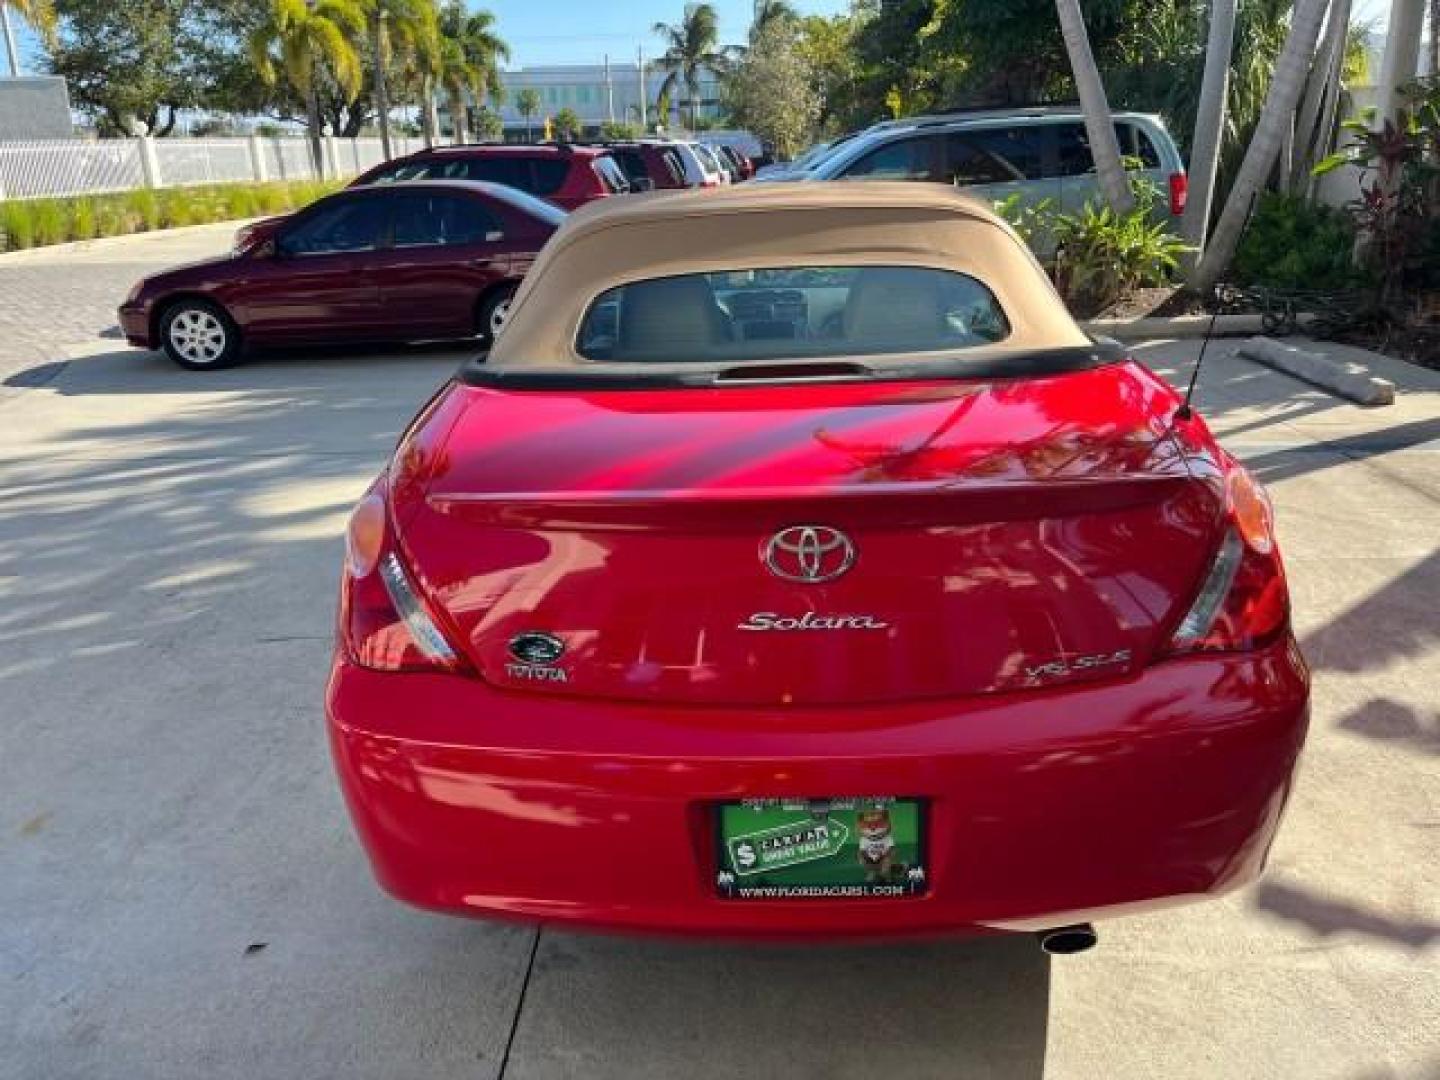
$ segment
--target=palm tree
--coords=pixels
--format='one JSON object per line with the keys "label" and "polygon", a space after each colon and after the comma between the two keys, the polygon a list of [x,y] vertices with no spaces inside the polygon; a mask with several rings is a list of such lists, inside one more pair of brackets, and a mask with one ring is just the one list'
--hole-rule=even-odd
{"label": "palm tree", "polygon": [[388,79],[388,69],[397,53],[409,60],[425,47],[428,38],[433,37],[438,19],[433,0],[364,0],[366,17],[368,21],[374,74],[374,85],[383,156],[388,161],[392,156],[390,125],[390,101]]}
{"label": "palm tree", "polygon": [[1108,205],[1116,214],[1128,212],[1135,204],[1128,177],[1121,160],[1119,147],[1104,88],[1096,66],[1078,0],[1056,0],[1057,11],[1079,98],[1099,184]]}
{"label": "palm tree", "polygon": [[[785,0],[756,0],[753,19],[748,38],[753,42],[761,29],[771,22],[778,19],[799,19],[798,14],[792,5]],[[1435,1],[1440,4],[1440,0]]]}
{"label": "palm tree", "polygon": [[721,73],[728,65],[728,55],[718,44],[718,19],[714,7],[707,2],[687,6],[683,20],[677,24],[655,23],[653,29],[667,44],[666,52],[655,62],[659,69],[668,73],[657,96],[673,101],[673,92],[678,83],[683,82],[689,95],[691,130],[697,127],[698,119],[700,74],[704,68]]}
{"label": "palm tree", "polygon": [[362,82],[361,61],[352,42],[364,33],[366,23],[362,9],[354,0],[270,0],[265,20],[251,35],[249,43],[251,57],[264,83],[275,85],[281,73],[305,100],[313,160],[317,176],[324,173],[321,143],[321,119],[317,83],[322,67],[330,74],[350,102],[358,95]]}
{"label": "palm tree", "polygon": [[553,121],[554,132],[556,140],[560,142],[573,142],[581,137],[583,125],[579,116],[571,109],[567,107],[558,111],[555,115]]}
{"label": "palm tree", "polygon": [[427,148],[434,146],[438,139],[438,115],[435,99],[435,93],[443,68],[443,43],[438,12],[436,18],[428,24],[425,32],[415,41],[413,51],[406,66],[406,79],[413,85],[418,85],[418,94],[421,104],[421,125],[423,142]]}
{"label": "palm tree", "polygon": [[1202,293],[1208,292],[1228,266],[1255,197],[1269,178],[1304,85],[1328,0],[1297,0],[1293,13],[1290,29],[1280,54],[1259,120],[1208,246],[1191,280],[1191,287]]}
{"label": "palm tree", "polygon": [[466,95],[473,97],[478,105],[487,98],[498,100],[504,90],[499,78],[499,63],[510,56],[508,46],[493,30],[495,19],[488,11],[467,12],[463,0],[450,0],[440,12],[438,80],[448,96],[455,143],[463,143],[466,138]]}
{"label": "palm tree", "polygon": [[527,141],[531,141],[532,135],[531,119],[541,108],[541,99],[538,91],[532,88],[527,88],[520,91],[516,98],[515,104],[517,109],[525,120]]}
{"label": "palm tree", "polygon": [[1199,106],[1197,110],[1190,161],[1188,198],[1182,221],[1182,235],[1195,251],[1195,260],[1205,243],[1225,121],[1236,6],[1236,0],[1211,0],[1209,25]]}
{"label": "palm tree", "polygon": [[0,25],[2,25],[11,77],[19,77],[19,61],[8,9],[13,6],[19,18],[37,32],[47,44],[53,40],[56,22],[56,14],[52,0],[0,0]]}
{"label": "palm tree", "polygon": [[1291,189],[1298,194],[1310,186],[1312,167],[1327,154],[1333,122],[1322,126],[1326,103],[1343,79],[1345,59],[1350,32],[1351,0],[1332,0],[1329,15],[1315,60],[1300,103],[1295,126],[1295,143],[1290,164]]}

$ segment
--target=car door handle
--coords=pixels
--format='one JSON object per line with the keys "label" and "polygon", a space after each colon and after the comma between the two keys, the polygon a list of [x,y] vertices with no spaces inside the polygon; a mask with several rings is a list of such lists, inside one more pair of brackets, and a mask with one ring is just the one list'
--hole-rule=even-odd
{"label": "car door handle", "polygon": [[476,257],[469,260],[469,265],[479,267],[489,266],[493,264],[495,260],[490,257]]}

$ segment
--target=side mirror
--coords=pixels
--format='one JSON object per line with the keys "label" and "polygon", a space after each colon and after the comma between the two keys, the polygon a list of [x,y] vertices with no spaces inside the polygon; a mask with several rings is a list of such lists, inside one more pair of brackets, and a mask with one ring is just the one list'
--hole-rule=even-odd
{"label": "side mirror", "polygon": [[488,243],[495,243],[504,240],[504,233],[500,230],[489,230],[484,235],[484,241]]}
{"label": "side mirror", "polygon": [[648,177],[630,178],[629,185],[632,193],[646,192],[654,190],[655,185],[652,179]]}
{"label": "side mirror", "polygon": [[272,237],[265,240],[254,249],[253,248],[252,257],[258,259],[276,259],[279,255],[279,249],[276,240]]}

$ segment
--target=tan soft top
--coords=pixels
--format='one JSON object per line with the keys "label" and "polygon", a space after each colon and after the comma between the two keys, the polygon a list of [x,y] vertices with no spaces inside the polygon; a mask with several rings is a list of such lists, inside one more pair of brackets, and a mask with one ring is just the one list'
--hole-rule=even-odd
{"label": "tan soft top", "polygon": [[911,266],[961,271],[991,288],[1010,322],[1011,334],[1000,344],[983,348],[988,353],[1064,348],[1089,345],[1024,242],[988,207],[947,185],[905,182],[780,182],[643,194],[597,200],[570,215],[544,248],[519,290],[505,328],[488,355],[488,368],[621,367],[583,359],[575,350],[580,323],[593,300],[608,289],[634,281],[682,274],[802,266]]}

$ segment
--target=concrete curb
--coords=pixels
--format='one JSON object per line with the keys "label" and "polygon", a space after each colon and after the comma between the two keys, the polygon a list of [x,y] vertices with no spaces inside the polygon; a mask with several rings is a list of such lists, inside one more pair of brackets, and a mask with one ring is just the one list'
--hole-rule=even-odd
{"label": "concrete curb", "polygon": [[[1081,327],[1091,334],[1123,340],[1133,340],[1155,338],[1199,338],[1205,336],[1210,327],[1211,315],[1190,315],[1173,317],[1146,317],[1130,319],[1100,319],[1080,322]],[[1263,317],[1260,313],[1220,314],[1214,321],[1214,337],[1250,336],[1264,333]],[[1310,315],[1299,315],[1299,326],[1303,329],[1310,319]]]}
{"label": "concrete curb", "polygon": [[1394,403],[1395,384],[1389,380],[1377,377],[1360,364],[1336,359],[1321,353],[1305,351],[1269,338],[1253,337],[1237,348],[1238,355],[1297,378],[1367,407],[1387,406]]}

